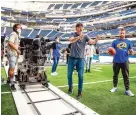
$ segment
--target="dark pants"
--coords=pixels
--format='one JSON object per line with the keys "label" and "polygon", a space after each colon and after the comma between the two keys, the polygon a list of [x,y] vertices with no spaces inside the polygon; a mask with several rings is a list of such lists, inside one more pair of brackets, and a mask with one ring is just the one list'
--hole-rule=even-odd
{"label": "dark pants", "polygon": [[68,72],[67,76],[68,78],[68,82],[69,88],[70,88],[74,87],[71,85],[73,84],[72,80],[72,76],[75,65],[78,73],[78,91],[81,92],[82,92],[83,83],[83,79],[84,67],[84,59],[80,58],[76,58],[70,57],[68,59]]}
{"label": "dark pants", "polygon": [[59,57],[53,57],[53,63],[52,68],[52,72],[55,72],[59,61]]}
{"label": "dark pants", "polygon": [[122,75],[124,80],[125,89],[128,90],[129,90],[129,66],[128,62],[123,63],[119,63],[113,62],[113,73],[114,71],[113,81],[114,87],[117,87],[118,81],[118,75],[121,68]]}

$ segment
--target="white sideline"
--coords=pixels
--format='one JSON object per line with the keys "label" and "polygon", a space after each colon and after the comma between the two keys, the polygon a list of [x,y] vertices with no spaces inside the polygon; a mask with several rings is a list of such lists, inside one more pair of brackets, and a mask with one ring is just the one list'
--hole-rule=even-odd
{"label": "white sideline", "polygon": [[[91,82],[82,83],[85,85],[88,84],[96,84],[97,83],[110,82],[114,80],[102,80],[104,81]],[[56,86],[56,87],[61,88],[68,87],[68,85],[64,85],[60,86]],[[73,86],[78,86],[78,84],[73,84]],[[134,77],[128,77],[131,78],[136,78],[136,76],[132,76]],[[124,78],[121,78],[117,80],[122,80]]]}
{"label": "white sideline", "polygon": [[92,69],[93,71],[104,72],[102,70],[98,69]]}
{"label": "white sideline", "polygon": [[1,92],[1,94],[10,94],[12,92]]}

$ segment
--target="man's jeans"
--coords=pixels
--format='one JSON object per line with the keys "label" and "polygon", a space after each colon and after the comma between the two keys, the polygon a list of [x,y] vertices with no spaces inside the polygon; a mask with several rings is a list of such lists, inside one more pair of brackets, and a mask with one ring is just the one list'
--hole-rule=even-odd
{"label": "man's jeans", "polygon": [[52,68],[52,72],[55,72],[59,61],[59,57],[53,57],[53,63]]}
{"label": "man's jeans", "polygon": [[68,62],[68,72],[67,76],[68,78],[68,82],[69,88],[70,88],[74,87],[72,85],[72,76],[75,65],[78,73],[78,91],[81,92],[82,92],[83,83],[83,79],[84,67],[84,59],[82,58],[78,58],[70,57],[69,55]]}

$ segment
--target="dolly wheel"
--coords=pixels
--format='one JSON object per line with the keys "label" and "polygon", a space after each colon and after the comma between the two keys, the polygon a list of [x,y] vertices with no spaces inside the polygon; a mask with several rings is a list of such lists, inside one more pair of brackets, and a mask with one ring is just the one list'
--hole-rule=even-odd
{"label": "dolly wheel", "polygon": [[42,85],[48,88],[49,84],[48,86],[48,83],[42,83]]}
{"label": "dolly wheel", "polygon": [[20,88],[24,90],[25,88],[26,90],[26,86],[24,85],[20,85]]}

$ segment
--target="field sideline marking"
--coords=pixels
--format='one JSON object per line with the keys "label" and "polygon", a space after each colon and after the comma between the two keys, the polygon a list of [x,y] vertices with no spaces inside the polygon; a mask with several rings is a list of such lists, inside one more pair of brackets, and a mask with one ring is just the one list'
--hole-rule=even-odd
{"label": "field sideline marking", "polygon": [[104,72],[102,70],[98,69],[92,69],[93,71]]}
{"label": "field sideline marking", "polygon": [[[97,83],[110,82],[114,80],[104,80],[102,81],[92,82],[88,82],[82,84],[93,84]],[[65,85],[61,86],[55,86],[59,88],[68,87],[68,85]],[[78,84],[73,84],[73,86],[78,86]],[[128,77],[131,78],[136,78],[136,76],[132,76],[134,77]],[[121,78],[117,80],[122,80],[124,78]]]}
{"label": "field sideline marking", "polygon": [[1,94],[10,94],[12,92],[1,92]]}

